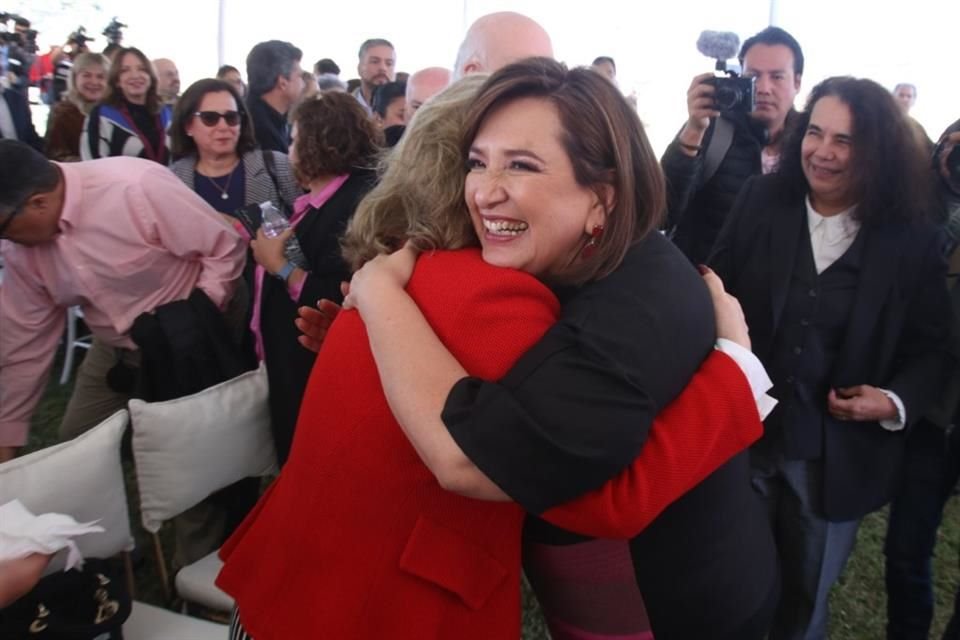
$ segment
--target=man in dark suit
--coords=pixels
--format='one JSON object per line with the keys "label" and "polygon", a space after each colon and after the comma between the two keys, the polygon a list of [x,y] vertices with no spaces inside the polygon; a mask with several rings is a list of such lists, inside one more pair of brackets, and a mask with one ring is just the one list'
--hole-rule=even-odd
{"label": "man in dark suit", "polygon": [[299,98],[303,87],[302,72],[300,65],[302,54],[301,50],[288,42],[273,40],[257,44],[251,49],[246,61],[249,86],[246,105],[252,121],[257,142],[261,149],[287,153],[291,142],[290,129],[287,119],[288,112]]}
{"label": "man in dark suit", "polygon": [[0,100],[0,138],[19,140],[28,144],[38,151],[43,151],[43,141],[36,131],[32,121],[32,117],[28,101],[24,94],[11,89],[2,89],[2,100]]}
{"label": "man in dark suit", "polygon": [[938,235],[932,224],[921,222],[925,161],[889,92],[871,81],[834,77],[814,88],[799,128],[785,144],[779,173],[747,181],[715,245],[711,263],[731,293],[740,299],[750,330],[754,350],[770,373],[779,405],[765,422],[766,435],[751,449],[752,483],[765,498],[777,541],[783,577],[783,594],[770,639],[826,638],[828,595],[854,546],[860,518],[891,500],[904,450],[906,427],[924,413],[933,398],[944,361],[942,349],[950,316]]}

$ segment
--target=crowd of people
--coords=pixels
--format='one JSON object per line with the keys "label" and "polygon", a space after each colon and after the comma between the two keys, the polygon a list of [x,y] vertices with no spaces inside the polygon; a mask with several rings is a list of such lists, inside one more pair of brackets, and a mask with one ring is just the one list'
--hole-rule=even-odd
{"label": "crowd of people", "polygon": [[[863,517],[892,502],[886,548],[888,639],[927,638],[932,618],[931,556],[942,509],[960,475],[955,423],[960,403],[960,299],[953,284],[960,260],[960,120],[934,144],[909,113],[917,88],[836,75],[816,82],[802,111],[793,106],[805,73],[802,47],[786,30],[771,26],[745,40],[737,58],[754,94],[749,112],[719,105],[713,72],[694,77],[688,90],[686,120],[661,158],[655,156],[632,102],[616,86],[616,61],[605,55],[578,69],[555,62],[551,36],[530,17],[505,11],[481,17],[468,29],[452,69],[429,67],[401,77],[391,41],[372,37],[358,47],[357,82],[344,82],[333,59],[303,70],[301,49],[276,39],[252,47],[243,73],[229,64],[181,91],[176,63],[129,47],[72,55],[64,94],[52,106],[44,140],[35,132],[24,92],[7,82],[0,105],[0,464],[24,446],[71,306],[79,307],[93,336],[60,427],[61,439],[77,437],[135,397],[156,401],[182,396],[265,363],[272,431],[281,472],[263,495],[241,482],[176,519],[178,562],[189,563],[222,546],[219,586],[236,601],[230,638],[518,638],[521,571],[529,578],[554,639],[825,639],[830,591],[842,574]],[[960,590],[957,612],[945,638],[960,638]]]}

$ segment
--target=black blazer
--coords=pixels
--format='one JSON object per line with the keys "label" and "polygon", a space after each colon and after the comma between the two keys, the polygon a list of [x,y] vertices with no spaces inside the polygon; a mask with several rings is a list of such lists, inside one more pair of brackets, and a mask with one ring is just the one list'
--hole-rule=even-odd
{"label": "black blazer", "polygon": [[299,305],[314,306],[320,298],[327,298],[338,303],[343,301],[339,283],[350,278],[350,270],[341,256],[340,240],[359,203],[374,184],[374,172],[356,170],[320,209],[308,211],[295,228],[295,234],[308,263],[309,272],[298,301],[291,300],[285,283],[271,276],[265,276],[261,296],[260,319],[268,376],[272,425],[278,457],[282,465],[288,456],[301,400],[316,354],[302,347],[297,340],[299,333],[294,323]]}
{"label": "black blazer", "polygon": [[[903,401],[909,422],[921,417],[934,398],[944,363],[944,344],[951,315],[944,278],[945,272],[936,229],[928,223],[867,223],[861,229],[864,238],[861,275],[843,346],[827,382],[832,388],[866,384],[892,390]],[[804,199],[793,195],[781,175],[755,177],[745,184],[716,243],[709,263],[724,281],[727,291],[739,298],[748,323],[754,351],[763,363],[769,362],[784,307],[801,235],[808,232]],[[856,519],[880,507],[890,499],[902,457],[905,432],[889,432],[875,422],[840,422],[828,415],[824,397],[823,514],[830,520]]]}
{"label": "black blazer", "polygon": [[2,96],[9,109],[18,140],[27,144],[42,153],[43,149],[43,141],[35,129],[28,101],[25,95],[12,89],[2,90]]}

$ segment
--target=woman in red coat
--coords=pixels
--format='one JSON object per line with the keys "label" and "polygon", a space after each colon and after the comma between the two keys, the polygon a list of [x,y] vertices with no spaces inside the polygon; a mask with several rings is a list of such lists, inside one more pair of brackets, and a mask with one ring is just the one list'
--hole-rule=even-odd
{"label": "woman in red coat", "polygon": [[[235,598],[244,630],[258,640],[277,638],[515,638],[519,636],[520,535],[525,511],[516,503],[472,500],[443,489],[394,420],[370,350],[366,329],[358,313],[346,312],[332,326],[309,381],[290,458],[281,475],[221,553],[226,563],[217,583]],[[580,519],[633,535],[677,497],[758,436],[760,427],[751,391],[733,361],[718,353],[709,357],[680,400],[663,412],[658,421],[688,425],[683,437],[670,439],[671,428],[655,430],[636,463],[598,491],[547,514],[558,521]],[[464,247],[477,241],[462,209],[463,195],[456,145],[464,115],[479,80],[466,80],[421,109],[397,150],[381,183],[360,206],[348,237],[348,250],[355,263],[396,248],[407,238],[421,250]],[[559,307],[551,291],[527,273],[487,266],[476,249],[422,253],[407,289],[435,331],[467,371],[481,379],[498,380],[554,323]]]}

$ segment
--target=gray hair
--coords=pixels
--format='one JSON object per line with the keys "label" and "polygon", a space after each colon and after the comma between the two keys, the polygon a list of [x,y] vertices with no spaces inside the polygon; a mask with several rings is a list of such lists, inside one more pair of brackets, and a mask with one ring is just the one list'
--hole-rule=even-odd
{"label": "gray hair", "polygon": [[323,73],[316,76],[318,87],[321,92],[326,91],[346,91],[347,86],[345,82],[336,75],[331,73]]}

